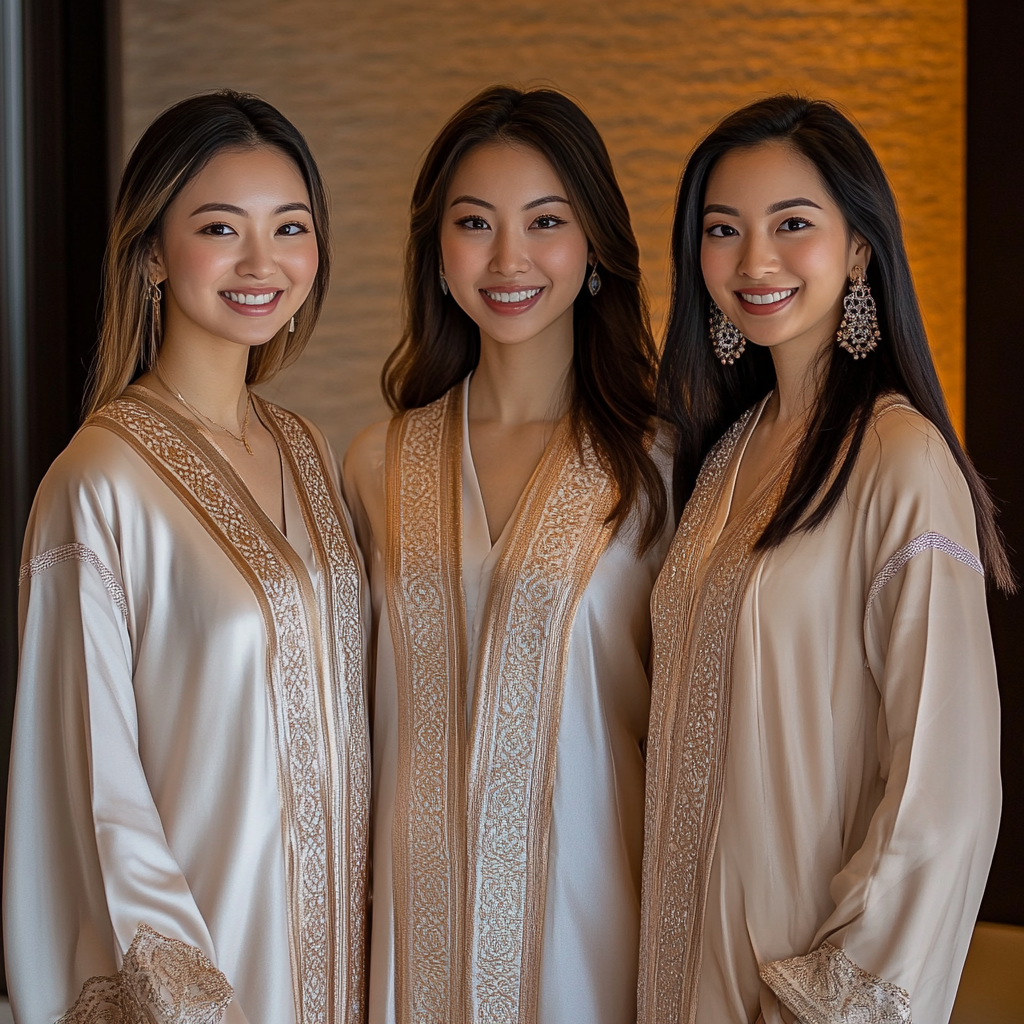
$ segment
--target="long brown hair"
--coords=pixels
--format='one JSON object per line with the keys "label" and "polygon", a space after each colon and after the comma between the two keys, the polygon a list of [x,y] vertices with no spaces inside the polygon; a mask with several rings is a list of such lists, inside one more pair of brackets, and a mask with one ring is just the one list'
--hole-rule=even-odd
{"label": "long brown hair", "polygon": [[310,198],[319,262],[312,290],[295,317],[294,334],[284,327],[268,343],[250,349],[246,382],[253,385],[267,380],[301,353],[317,322],[328,289],[330,269],[329,206],[325,185],[305,139],[294,125],[270,104],[255,96],[226,90],[190,97],[168,108],[153,122],[135,145],[123,174],[114,210],[105,259],[102,323],[97,351],[91,368],[84,408],[85,417],[118,396],[129,383],[155,364],[161,340],[159,315],[156,320],[149,296],[150,258],[168,206],[217,154],[225,150],[275,147],[293,160],[303,176]]}
{"label": "long brown hair", "polygon": [[879,396],[899,392],[940,432],[965,478],[973,500],[982,561],[996,585],[1008,593],[1016,588],[988,489],[961,446],[951,422],[930,351],[903,240],[901,223],[893,191],[877,158],[859,129],[832,103],[789,95],[779,95],[752,103],[727,116],[707,134],[690,155],[679,188],[672,238],[673,291],[659,384],[662,412],[679,430],[674,483],[677,509],[689,498],[707,452],[727,427],[775,386],[774,364],[768,349],[752,345],[734,366],[723,366],[713,355],[707,332],[710,302],[700,263],[705,190],[712,170],[727,152],[771,142],[786,143],[813,163],[850,229],[871,244],[870,280],[881,330],[879,348],[864,360],[852,360],[834,344],[825,357],[822,383],[808,429],[797,454],[794,470],[779,506],[757,544],[762,548],[775,548],[794,532],[812,530],[827,520],[844,494]]}
{"label": "long brown hair", "polygon": [[491,87],[471,99],[445,125],[429,149],[414,188],[405,272],[405,324],[402,339],[385,363],[381,386],[390,407],[397,411],[424,406],[443,395],[477,366],[480,354],[480,329],[452,298],[439,290],[440,230],[450,184],[461,161],[479,144],[502,142],[531,147],[546,158],[560,178],[600,267],[601,289],[595,297],[584,286],[574,304],[574,344],[569,419],[577,440],[587,437],[618,486],[619,499],[608,520],[618,529],[639,502],[644,506],[637,548],[645,551],[656,541],[667,516],[667,495],[660,475],[647,450],[655,421],[657,356],[639,264],[639,250],[608,152],[594,124],[572,100],[555,90]]}

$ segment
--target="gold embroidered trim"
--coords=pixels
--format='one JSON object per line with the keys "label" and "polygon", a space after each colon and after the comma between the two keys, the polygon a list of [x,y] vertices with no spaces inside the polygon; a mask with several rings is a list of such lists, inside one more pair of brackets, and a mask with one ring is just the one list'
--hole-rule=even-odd
{"label": "gold embroidered trim", "polygon": [[[324,718],[324,696],[336,686],[325,659],[319,613],[306,567],[277,531],[224,457],[192,423],[153,398],[147,390],[133,385],[89,421],[116,433],[130,443],[177,494],[250,585],[264,617],[268,641],[268,689],[277,750],[293,982],[297,1024],[327,1024],[350,1018],[352,1010],[335,1004],[341,972],[364,971],[362,954],[356,967],[345,963],[352,950],[335,946],[339,901],[350,907],[351,901],[337,889],[338,837],[349,815],[345,800],[361,801],[364,795],[349,791],[338,805],[332,797],[329,749],[345,739],[330,741],[330,725]],[[296,475],[296,491],[303,491],[301,474]],[[289,415],[277,409],[278,422]]]}
{"label": "gold embroidered trim", "polygon": [[19,586],[29,579],[64,561],[75,560],[91,565],[96,569],[108,593],[126,621],[128,617],[128,606],[124,590],[117,578],[92,549],[81,543],[70,543],[49,549],[36,555],[21,565],[19,573]]}
{"label": "gold embroidered trim", "polygon": [[219,1024],[234,992],[227,980],[202,951],[187,943],[162,935],[141,922],[117,975],[88,979],[75,1003],[56,1024]]}
{"label": "gold embroidered trim", "polygon": [[762,486],[762,491],[715,539],[713,535],[731,465],[757,420],[749,411],[723,437],[708,454],[652,595],[653,647],[652,714],[648,745],[646,820],[638,1007],[640,1024],[658,1024],[669,1019],[691,1024],[696,1013],[708,881],[716,843],[724,781],[731,687],[730,665],[737,617],[744,592],[762,556],[752,548],[770,518],[785,486],[786,472]]}
{"label": "gold embroidered trim", "polygon": [[330,670],[329,677],[340,685],[324,687],[319,697],[327,713],[328,768],[331,780],[330,793],[335,835],[333,875],[342,882],[336,886],[335,932],[345,960],[336,977],[335,1005],[344,1008],[341,1019],[357,1024],[365,1019],[368,978],[366,968],[371,784],[364,637],[362,617],[364,579],[357,556],[355,542],[319,448],[302,419],[259,398],[253,398],[264,421],[269,424],[292,471],[297,497],[323,582],[319,590],[319,619],[325,631]]}
{"label": "gold embroidered trim", "polygon": [[844,951],[825,942],[815,951],[805,956],[781,960],[759,966],[761,978],[784,1003],[806,1024],[845,1024],[852,1021],[869,1021],[873,1024],[912,1024],[910,997],[904,989],[863,970],[848,957]]}
{"label": "gold embroidered trim", "polygon": [[537,1013],[547,875],[547,852],[562,694],[572,622],[579,602],[611,533],[604,522],[616,499],[615,487],[587,444],[581,453],[563,430],[548,447],[532,479],[495,572],[484,615],[471,742],[465,736],[466,634],[462,571],[462,385],[431,405],[394,419],[387,442],[388,545],[386,579],[399,686],[399,770],[394,823],[396,1008],[399,1023],[534,1024]]}

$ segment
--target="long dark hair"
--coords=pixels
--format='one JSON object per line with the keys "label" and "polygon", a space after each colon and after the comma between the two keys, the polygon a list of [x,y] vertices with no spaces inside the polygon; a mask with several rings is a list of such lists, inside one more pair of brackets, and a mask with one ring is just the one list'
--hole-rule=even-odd
{"label": "long dark hair", "polygon": [[774,366],[769,350],[752,344],[734,366],[723,366],[715,357],[707,334],[711,302],[700,267],[706,185],[713,168],[726,152],[781,141],[812,161],[850,229],[871,245],[869,276],[882,337],[876,352],[855,362],[834,344],[823,358],[820,390],[784,496],[757,544],[763,549],[777,546],[796,530],[811,530],[825,521],[835,508],[849,480],[878,396],[899,392],[939,430],[966,479],[974,504],[982,561],[999,588],[1013,589],[1013,576],[995,520],[992,497],[956,437],[931,356],[907,258],[895,199],[887,178],[869,144],[852,122],[831,103],[783,94],[750,104],[727,116],[693,149],[679,187],[672,237],[672,299],[658,386],[660,411],[679,430],[674,483],[677,509],[689,498],[707,452],[725,429],[776,385]]}
{"label": "long dark hair", "polygon": [[477,366],[480,355],[479,327],[439,285],[439,237],[449,187],[458,166],[471,150],[484,143],[503,142],[531,147],[548,159],[567,191],[568,198],[600,266],[601,290],[594,298],[584,286],[574,304],[574,345],[569,418],[578,441],[587,436],[618,486],[619,499],[608,520],[620,527],[641,497],[645,513],[638,536],[638,548],[645,551],[654,543],[667,517],[667,497],[658,469],[648,453],[649,436],[655,424],[657,356],[639,264],[639,250],[608,153],[596,127],[574,102],[557,91],[491,87],[471,99],[444,126],[427,153],[413,192],[405,274],[405,324],[402,340],[386,361],[381,384],[387,403],[396,411],[424,406],[444,394]]}
{"label": "long dark hair", "polygon": [[303,176],[309,195],[319,260],[312,290],[295,317],[295,332],[283,327],[273,339],[250,350],[247,375],[249,385],[264,382],[301,353],[317,322],[329,287],[330,267],[329,199],[318,168],[303,135],[281,112],[256,96],[226,90],[189,97],[169,107],[152,122],[132,150],[118,190],[105,258],[102,327],[88,385],[84,411],[86,416],[116,397],[136,377],[154,365],[162,339],[148,298],[150,259],[167,207],[218,153],[228,149],[251,149],[263,146],[274,147],[292,159]]}

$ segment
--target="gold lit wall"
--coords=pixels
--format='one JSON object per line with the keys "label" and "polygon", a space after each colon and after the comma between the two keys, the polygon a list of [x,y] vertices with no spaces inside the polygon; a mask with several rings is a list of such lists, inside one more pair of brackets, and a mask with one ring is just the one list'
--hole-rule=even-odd
{"label": "gold lit wall", "polygon": [[269,388],[272,397],[316,419],[340,451],[360,427],[386,414],[376,385],[382,361],[398,338],[401,262],[410,192],[419,159],[445,118],[475,91],[490,83],[552,84],[576,96],[603,132],[631,207],[658,325],[666,307],[667,243],[675,186],[688,150],[717,117],[752,99],[786,89],[839,101],[856,117],[879,154],[894,184],[905,222],[909,250],[939,371],[957,423],[962,425],[963,367],[964,1],[951,0],[792,0],[770,5],[752,0],[522,0],[514,5],[467,0],[122,0],[124,131],[125,152],[159,109],[190,93],[225,86],[256,92],[280,107],[305,132],[325,172],[333,197],[336,258],[331,295],[316,336],[300,361]]}

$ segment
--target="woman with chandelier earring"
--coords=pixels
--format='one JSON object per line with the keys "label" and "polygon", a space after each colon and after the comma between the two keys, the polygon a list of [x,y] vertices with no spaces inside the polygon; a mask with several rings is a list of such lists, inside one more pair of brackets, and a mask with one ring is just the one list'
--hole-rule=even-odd
{"label": "woman with chandelier earring", "polygon": [[640,1022],[945,1022],[949,1018],[994,848],[1000,811],[998,699],[984,579],[1008,591],[1014,585],[987,491],[954,432],[931,358],[890,186],[866,139],[833,104],[777,95],[727,116],[694,150],[683,175],[673,229],[674,292],[659,383],[662,411],[678,428],[674,489],[683,517],[652,598],[654,675],[648,765],[639,1016]]}
{"label": "woman with chandelier earring", "polygon": [[303,135],[277,110],[254,96],[223,92],[193,97],[166,110],[144,133],[129,158],[115,207],[107,254],[102,329],[82,427],[41,483],[28,526],[21,577],[21,665],[13,739],[4,896],[7,979],[16,1020],[87,1024],[102,1019],[285,1024],[363,1022],[368,865],[369,767],[363,573],[330,448],[316,427],[251,391],[298,355],[315,327],[327,290],[330,258],[327,195]]}
{"label": "woman with chandelier earring", "polygon": [[377,629],[374,725],[374,884],[369,1017],[371,1024],[486,1024],[498,1020],[537,1024],[635,1024],[640,867],[642,862],[644,746],[649,710],[649,596],[671,534],[667,512],[668,450],[655,436],[655,360],[634,233],[609,157],[595,126],[570,99],[554,91],[498,88],[485,90],[454,115],[431,146],[415,186],[407,261],[405,337],[385,366],[384,387],[396,416],[361,433],[345,457],[345,483],[370,569]]}

